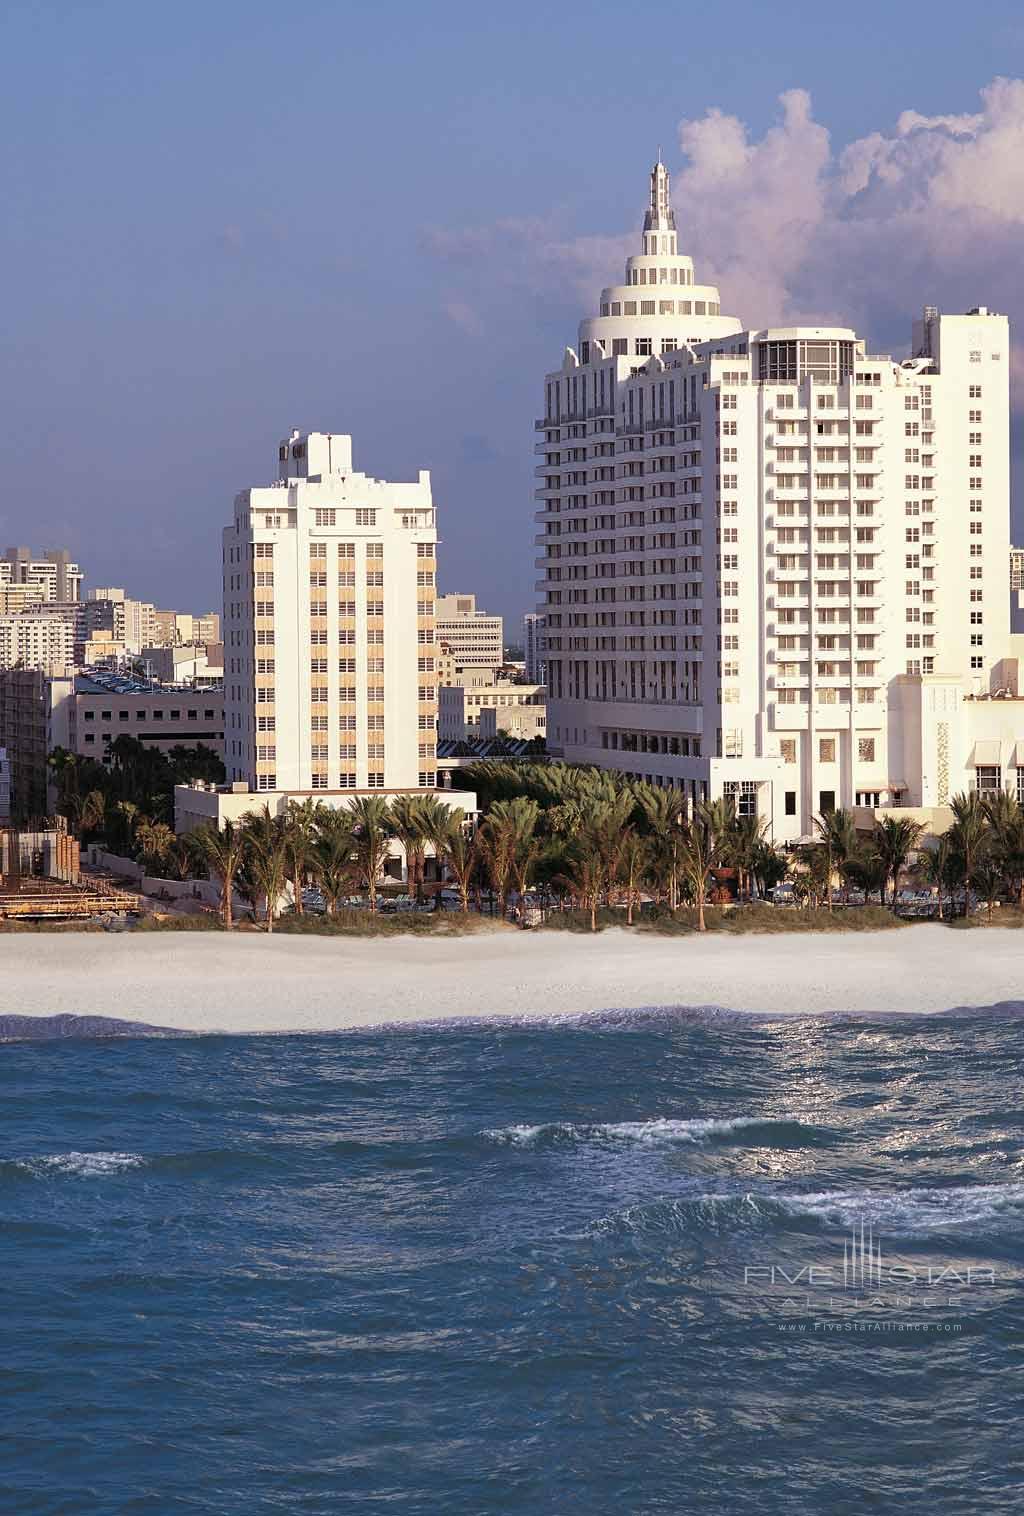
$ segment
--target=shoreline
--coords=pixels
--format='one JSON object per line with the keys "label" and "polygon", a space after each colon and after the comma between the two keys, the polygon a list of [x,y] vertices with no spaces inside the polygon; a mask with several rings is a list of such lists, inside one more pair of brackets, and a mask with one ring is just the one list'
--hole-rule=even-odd
{"label": "shoreline", "polygon": [[1015,932],[953,933],[940,926],[920,925],[911,932],[686,938],[637,937],[612,928],[596,936],[504,933],[465,937],[364,939],[205,934],[130,935],[54,934],[42,953],[40,938],[14,935],[4,940],[4,974],[0,980],[0,1017],[18,1018],[17,1041],[32,1035],[21,1019],[104,1018],[106,1029],[43,1030],[41,1035],[284,1034],[383,1029],[413,1023],[546,1020],[602,1013],[665,1010],[750,1017],[835,1016],[893,1017],[1020,1006],[1024,1013],[1024,954]]}

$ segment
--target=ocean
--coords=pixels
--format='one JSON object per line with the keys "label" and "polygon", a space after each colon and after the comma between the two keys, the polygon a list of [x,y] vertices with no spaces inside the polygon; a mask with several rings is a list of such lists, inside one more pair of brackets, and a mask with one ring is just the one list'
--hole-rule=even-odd
{"label": "ocean", "polygon": [[0,1045],[1,1512],[41,1516],[290,1516],[350,1512],[440,1516],[701,1513],[711,1516],[1018,1513],[1024,1503],[1024,1094],[1024,1019],[1013,1015],[757,1022],[738,1017],[652,1011],[545,1024],[467,1023],[321,1036],[58,1041]]}

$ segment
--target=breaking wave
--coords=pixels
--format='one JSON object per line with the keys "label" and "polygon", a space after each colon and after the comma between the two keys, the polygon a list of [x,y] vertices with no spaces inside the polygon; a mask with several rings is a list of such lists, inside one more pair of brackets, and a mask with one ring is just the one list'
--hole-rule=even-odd
{"label": "breaking wave", "polygon": [[520,1124],[485,1130],[482,1135],[496,1144],[525,1148],[538,1148],[595,1144],[632,1144],[654,1147],[736,1140],[755,1145],[778,1145],[808,1142],[822,1136],[820,1129],[805,1125],[798,1120],[757,1117],[739,1117],[730,1119],[698,1118],[684,1119],[656,1118],[640,1121],[589,1123],[553,1122],[534,1125]]}
{"label": "breaking wave", "polygon": [[106,1177],[144,1166],[147,1160],[138,1153],[114,1151],[83,1152],[72,1151],[66,1153],[38,1156],[28,1159],[11,1161],[6,1167],[17,1172],[39,1178],[58,1176],[86,1178]]}

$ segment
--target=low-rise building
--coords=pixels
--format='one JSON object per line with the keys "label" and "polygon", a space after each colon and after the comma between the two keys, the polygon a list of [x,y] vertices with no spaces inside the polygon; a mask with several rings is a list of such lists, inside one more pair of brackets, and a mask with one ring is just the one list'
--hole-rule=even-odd
{"label": "low-rise building", "polygon": [[111,763],[111,746],[119,736],[128,736],[166,753],[178,746],[205,746],[224,757],[223,689],[198,690],[178,685],[168,685],[96,669],[46,681],[46,715],[49,749],[60,747],[103,763]]}
{"label": "low-rise building", "polygon": [[[475,736],[495,736],[502,730],[512,735],[513,723],[518,727],[513,735],[529,738],[546,735],[546,688],[542,685],[517,683],[499,678],[491,670],[474,677],[467,672],[462,683],[439,687],[439,714],[438,735],[440,740],[455,740]],[[489,712],[486,723],[481,727],[484,712]]]}
{"label": "low-rise building", "polygon": [[185,684],[198,688],[211,687],[222,683],[224,672],[223,643],[185,644],[177,646],[148,646],[142,649],[141,659],[149,676],[166,683]]}

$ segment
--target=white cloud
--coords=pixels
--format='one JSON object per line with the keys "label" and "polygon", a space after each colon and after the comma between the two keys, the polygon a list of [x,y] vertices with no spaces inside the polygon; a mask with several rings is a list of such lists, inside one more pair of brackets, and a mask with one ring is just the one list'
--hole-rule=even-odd
{"label": "white cloud", "polygon": [[[796,88],[781,95],[778,120],[757,138],[738,117],[715,108],[678,126],[681,161],[672,174],[681,248],[694,256],[698,279],[719,284],[723,309],[750,326],[799,321],[852,325],[875,347],[900,351],[909,339],[910,321],[924,303],[955,311],[982,302],[1024,323],[1024,289],[1019,280],[1021,234],[1024,227],[1024,80],[997,79],[982,90],[977,113],[924,115],[908,106],[890,127],[876,129],[837,151],[807,92]],[[574,237],[557,215],[426,234],[427,249],[459,269],[460,298],[472,299],[474,310],[508,307],[510,286],[537,306],[554,306],[572,322],[576,314],[595,309],[600,287],[620,280],[623,258],[638,247],[638,206],[629,206],[629,233]]]}
{"label": "white cloud", "polygon": [[1024,305],[1017,278],[1021,225],[1024,220],[1024,81],[997,79],[981,92],[982,110],[975,114],[926,116],[909,109],[901,114],[892,133],[874,131],[834,153],[826,130],[814,120],[809,97],[801,90],[781,96],[781,120],[755,141],[738,119],[713,110],[680,126],[679,138],[685,161],[674,188],[682,241],[721,286],[723,306],[749,324],[816,319],[852,323],[867,336],[889,334],[901,316],[906,322],[923,302],[951,309],[982,302],[1024,319]]}

